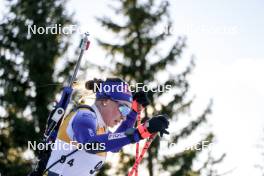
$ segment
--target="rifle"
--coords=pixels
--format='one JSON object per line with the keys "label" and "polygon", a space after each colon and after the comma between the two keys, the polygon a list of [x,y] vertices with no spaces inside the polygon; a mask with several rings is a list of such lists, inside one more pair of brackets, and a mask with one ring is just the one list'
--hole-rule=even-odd
{"label": "rifle", "polygon": [[[55,142],[57,135],[58,130],[60,125],[63,120],[64,115],[71,98],[73,90],[73,84],[76,78],[78,71],[80,67],[81,60],[83,56],[85,50],[88,50],[90,43],[88,39],[89,33],[85,33],[85,34],[80,43],[79,47],[81,51],[75,66],[74,71],[67,86],[63,87],[62,93],[61,97],[59,101],[55,106],[53,110],[49,114],[43,139],[43,143],[50,144]],[[51,153],[51,148],[47,149],[49,150],[45,150],[39,151],[38,162],[35,168],[28,176],[41,176],[43,175],[46,168],[47,163]]]}

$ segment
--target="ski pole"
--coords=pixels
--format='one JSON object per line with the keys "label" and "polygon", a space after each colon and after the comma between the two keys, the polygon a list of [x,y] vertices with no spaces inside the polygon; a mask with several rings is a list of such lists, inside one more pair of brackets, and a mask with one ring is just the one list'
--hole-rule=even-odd
{"label": "ski pole", "polygon": [[131,170],[128,174],[128,176],[132,176],[139,164],[142,160],[144,155],[150,146],[152,142],[155,138],[157,135],[157,133],[152,134],[150,137],[149,137],[145,143],[145,144],[140,155],[135,162]]}
{"label": "ski pole", "polygon": [[[139,106],[140,106],[138,103],[137,109],[138,113],[137,120],[137,125],[138,127],[141,123],[141,115],[140,117],[141,113],[140,115],[141,111],[141,110]],[[136,151],[135,162],[137,160],[139,156],[138,157],[139,153],[139,142],[137,142],[136,145]],[[138,165],[135,170],[135,176],[138,176]]]}

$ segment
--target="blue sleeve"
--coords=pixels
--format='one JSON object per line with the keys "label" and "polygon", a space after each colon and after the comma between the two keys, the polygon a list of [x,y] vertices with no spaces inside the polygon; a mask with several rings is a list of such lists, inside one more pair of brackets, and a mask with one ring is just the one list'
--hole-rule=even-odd
{"label": "blue sleeve", "polygon": [[136,119],[137,115],[137,111],[136,113],[133,109],[127,116],[126,120],[122,122],[115,132],[116,133],[125,131],[129,128],[132,128],[134,126]]}
{"label": "blue sleeve", "polygon": [[[128,129],[133,127],[135,123],[137,115],[137,111],[136,113],[133,109],[128,115],[125,121],[124,120],[116,130],[115,133],[123,132],[127,130]],[[110,151],[112,152],[118,152],[120,151],[122,147],[118,147],[113,150]]]}
{"label": "blue sleeve", "polygon": [[[131,139],[126,135],[124,131],[123,132],[115,133],[108,133],[100,135],[96,135],[96,117],[95,117],[89,112],[85,111],[81,110],[83,111],[78,111],[73,120],[72,125],[73,130],[74,134],[74,139],[78,142],[83,144],[90,143],[97,143],[104,144],[105,148],[98,151],[90,151],[93,153],[112,151],[116,151],[116,149],[120,148],[128,144],[132,143]],[[136,130],[132,137],[135,142],[137,142],[140,140],[140,136],[138,132]]]}

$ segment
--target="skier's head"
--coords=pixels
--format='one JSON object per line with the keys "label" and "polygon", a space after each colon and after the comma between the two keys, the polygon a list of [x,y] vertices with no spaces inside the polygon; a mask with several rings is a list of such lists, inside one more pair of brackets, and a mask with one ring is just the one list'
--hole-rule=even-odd
{"label": "skier's head", "polygon": [[99,110],[102,116],[104,121],[108,126],[113,127],[126,117],[131,110],[132,100],[132,95],[128,88],[128,84],[121,79],[117,78],[109,78],[105,80],[107,81],[97,80],[89,81],[85,84],[88,89],[92,89],[97,92],[96,93],[96,101],[95,103]]}

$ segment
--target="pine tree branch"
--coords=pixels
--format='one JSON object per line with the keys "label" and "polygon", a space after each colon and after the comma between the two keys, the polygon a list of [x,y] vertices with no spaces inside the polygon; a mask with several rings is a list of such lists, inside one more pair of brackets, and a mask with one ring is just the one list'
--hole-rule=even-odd
{"label": "pine tree branch", "polygon": [[164,69],[167,64],[173,64],[177,61],[176,58],[177,57],[179,58],[181,56],[183,49],[185,46],[185,39],[181,39],[181,37],[173,46],[169,52],[167,56],[161,59],[157,62],[153,64],[150,66],[150,70],[154,70],[152,71],[157,72],[159,70],[160,70]]}
{"label": "pine tree branch", "polygon": [[201,115],[195,120],[190,122],[189,125],[183,128],[180,133],[173,137],[173,141],[174,143],[178,143],[178,140],[182,138],[184,138],[192,134],[195,130],[196,129],[197,129],[202,122],[206,122],[207,115],[208,116],[211,112],[211,107],[212,103],[210,101],[210,103],[202,114],[203,115]]}
{"label": "pine tree branch", "polygon": [[[194,158],[196,158],[198,154],[202,152],[202,150],[195,150],[201,148],[205,141],[209,144],[211,143],[213,139],[213,135],[212,134],[208,134],[207,136],[198,143],[197,143],[195,147],[189,147],[187,148],[182,152],[175,154],[174,155],[169,157],[165,156],[163,161],[161,162],[165,170],[170,170],[172,176],[173,175],[183,175],[193,170],[191,169],[194,161]],[[194,173],[198,174],[200,172],[198,171],[194,171]]]}
{"label": "pine tree branch", "polygon": [[119,33],[124,30],[128,28],[130,26],[124,25],[123,26],[118,24],[114,22],[110,18],[106,17],[102,17],[104,18],[96,18],[97,21],[100,22],[103,27],[107,27],[106,28],[111,30],[112,32]]}

